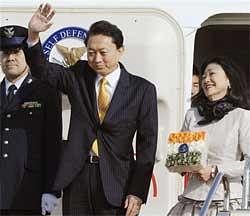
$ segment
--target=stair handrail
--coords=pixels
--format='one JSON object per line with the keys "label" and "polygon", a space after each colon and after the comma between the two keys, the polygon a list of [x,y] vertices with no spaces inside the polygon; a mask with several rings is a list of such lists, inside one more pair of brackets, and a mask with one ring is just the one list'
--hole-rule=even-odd
{"label": "stair handrail", "polygon": [[244,171],[243,181],[242,196],[242,201],[241,208],[244,209],[248,209],[249,207],[250,190],[250,156],[246,155],[244,157],[245,162]]}
{"label": "stair handrail", "polygon": [[219,186],[221,182],[224,175],[222,172],[218,172],[215,177],[213,181],[209,191],[202,207],[200,212],[199,216],[206,216],[207,214],[207,212],[211,203],[213,199],[213,197]]}

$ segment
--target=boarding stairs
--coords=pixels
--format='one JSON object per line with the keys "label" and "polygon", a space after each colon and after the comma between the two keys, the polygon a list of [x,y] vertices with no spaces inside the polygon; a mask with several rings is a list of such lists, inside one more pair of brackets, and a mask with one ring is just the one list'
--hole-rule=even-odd
{"label": "boarding stairs", "polygon": [[200,216],[207,216],[207,212],[211,203],[213,199],[213,197],[220,183],[222,182],[224,187],[224,201],[223,210],[218,212],[216,216],[250,216],[250,156],[246,156],[245,159],[245,164],[243,180],[242,201],[241,208],[239,209],[233,210],[233,211],[229,209],[230,197],[230,185],[228,179],[221,172],[217,173],[217,174],[212,184],[200,213]]}

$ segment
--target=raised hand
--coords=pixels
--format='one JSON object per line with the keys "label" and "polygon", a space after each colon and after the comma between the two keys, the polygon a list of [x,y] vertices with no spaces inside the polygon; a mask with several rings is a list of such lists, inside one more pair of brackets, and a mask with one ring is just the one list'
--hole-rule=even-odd
{"label": "raised hand", "polygon": [[49,3],[44,3],[46,4],[41,4],[31,18],[28,25],[30,31],[36,33],[42,32],[47,30],[53,24],[51,21],[54,15],[55,15],[55,11]]}
{"label": "raised hand", "polygon": [[28,44],[32,45],[36,44],[39,40],[39,33],[45,31],[50,28],[50,27],[53,23],[51,21],[54,15],[55,15],[55,11],[50,4],[46,3],[45,4],[41,4],[37,10],[33,15],[30,20],[28,24],[28,38],[27,40]]}

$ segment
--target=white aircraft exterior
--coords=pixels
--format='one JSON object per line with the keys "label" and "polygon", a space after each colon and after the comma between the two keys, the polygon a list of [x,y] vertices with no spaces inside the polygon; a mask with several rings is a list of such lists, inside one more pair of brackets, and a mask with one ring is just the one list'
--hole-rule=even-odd
{"label": "white aircraft exterior", "polygon": [[[147,204],[141,209],[141,215],[160,216],[165,215],[171,207],[177,200],[177,196],[183,192],[183,178],[176,174],[170,173],[165,167],[167,136],[170,132],[180,130],[185,112],[190,107],[190,100],[192,69],[194,61],[195,41],[196,33],[201,27],[219,25],[250,25],[250,0],[108,0],[93,0],[89,1],[83,0],[53,0],[47,1],[55,7],[56,11],[52,27],[46,32],[41,34],[41,39],[43,43],[47,42],[47,47],[50,51],[49,60],[62,64],[66,61],[56,48],[55,43],[70,48],[84,46],[83,41],[66,29],[73,27],[79,27],[87,30],[92,23],[99,20],[107,20],[119,26],[124,34],[126,51],[121,61],[130,72],[143,77],[153,82],[157,86],[159,117],[159,135],[156,162]],[[27,26],[29,20],[31,16],[41,2],[33,0],[2,0],[0,4],[0,16],[1,26],[11,24]],[[68,122],[70,115],[70,107],[64,99],[63,110],[64,123],[63,138],[67,139]],[[61,41],[53,39],[53,33],[63,31],[60,35],[67,34]],[[86,60],[86,52],[81,58]],[[249,42],[245,49],[250,49]]]}

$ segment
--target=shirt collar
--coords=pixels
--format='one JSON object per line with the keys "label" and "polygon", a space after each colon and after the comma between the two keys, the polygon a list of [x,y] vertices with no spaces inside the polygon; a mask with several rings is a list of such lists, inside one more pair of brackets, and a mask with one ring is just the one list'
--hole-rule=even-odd
{"label": "shirt collar", "polygon": [[6,79],[8,78],[5,77],[4,81],[5,80],[6,91],[6,95],[8,92],[8,88],[12,85],[14,84],[16,86],[17,90],[18,90],[25,79],[28,75],[28,72],[27,74],[19,79],[14,83],[13,83]]}
{"label": "shirt collar", "polygon": [[[110,73],[106,76],[105,75],[105,79],[108,81],[108,85],[109,85],[113,88],[115,88],[117,84],[120,77],[121,70],[119,64],[118,65],[118,66],[114,71]],[[96,84],[98,85],[100,80],[104,77],[103,76],[99,74],[98,73],[96,80]]]}

